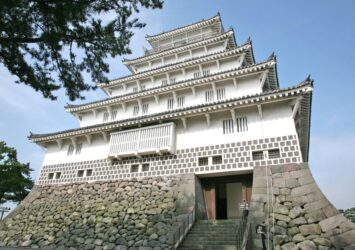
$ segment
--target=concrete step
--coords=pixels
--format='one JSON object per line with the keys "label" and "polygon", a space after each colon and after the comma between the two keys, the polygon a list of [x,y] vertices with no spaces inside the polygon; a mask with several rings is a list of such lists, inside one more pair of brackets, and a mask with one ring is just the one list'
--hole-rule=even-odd
{"label": "concrete step", "polygon": [[186,246],[182,246],[177,249],[181,250],[237,250],[237,247],[234,245],[228,245],[210,246],[200,245],[202,244],[198,245],[193,245],[195,246],[190,245]]}

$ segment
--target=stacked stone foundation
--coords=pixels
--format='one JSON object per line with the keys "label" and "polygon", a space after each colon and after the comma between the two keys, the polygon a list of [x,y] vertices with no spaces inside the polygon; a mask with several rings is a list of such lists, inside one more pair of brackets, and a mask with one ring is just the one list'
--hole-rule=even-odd
{"label": "stacked stone foundation", "polygon": [[266,240],[265,244],[270,246],[273,245],[275,249],[290,250],[296,249],[313,250],[342,249],[346,250],[355,249],[355,225],[345,218],[328,200],[321,191],[313,178],[310,170],[308,164],[288,164],[278,166],[258,167],[254,168],[252,201],[251,206],[250,220],[253,226],[252,229],[254,249],[261,249],[262,242],[260,234],[256,234],[254,227],[257,225],[262,224],[266,226]]}
{"label": "stacked stone foundation", "polygon": [[170,177],[160,177],[113,181],[47,186],[36,186],[22,204],[0,224],[0,246],[18,246],[35,248],[60,249],[172,249],[173,243],[172,233],[180,224],[180,218],[194,206],[194,175],[182,175]]}

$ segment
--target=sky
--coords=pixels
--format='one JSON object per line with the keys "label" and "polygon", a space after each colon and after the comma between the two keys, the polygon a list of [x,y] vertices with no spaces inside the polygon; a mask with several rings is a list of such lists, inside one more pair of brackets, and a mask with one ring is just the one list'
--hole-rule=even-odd
{"label": "sky", "polygon": [[[274,51],[277,56],[279,81],[282,88],[302,82],[310,74],[314,80],[309,163],[314,177],[322,190],[331,202],[338,208],[355,207],[355,162],[354,158],[355,154],[355,48],[355,1],[351,0],[334,1],[314,0],[301,0],[295,1],[273,0],[266,1],[248,0],[166,0],[162,10],[143,10],[137,16],[148,25],[144,29],[136,30],[131,42],[132,54],[123,57],[134,58],[143,55],[143,47],[149,47],[144,38],[146,34],[152,35],[214,16],[220,11],[224,29],[235,28],[237,44],[242,44],[251,36],[256,61],[263,61]],[[16,77],[12,76],[4,66],[0,64],[0,140],[4,140],[8,145],[17,149],[19,161],[28,162],[34,170],[32,175],[35,180],[39,173],[44,154],[40,147],[28,141],[29,132],[40,133],[53,132],[78,127],[79,123],[73,116],[65,111],[64,107],[69,101],[62,90],[57,92],[58,101],[45,100],[41,94],[24,85],[15,84]],[[108,76],[111,80],[130,73],[121,62],[122,57],[109,59],[111,70]],[[86,100],[75,103],[83,103],[105,98],[105,94],[100,90],[85,93]]]}

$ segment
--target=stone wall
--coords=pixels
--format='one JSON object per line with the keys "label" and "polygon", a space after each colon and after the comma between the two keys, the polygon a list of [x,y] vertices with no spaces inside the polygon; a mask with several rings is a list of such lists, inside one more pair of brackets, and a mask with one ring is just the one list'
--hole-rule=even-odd
{"label": "stone wall", "polygon": [[298,249],[310,250],[343,249],[348,250],[355,249],[355,225],[349,221],[341,214],[337,210],[325,197],[312,177],[308,164],[289,164],[269,167],[257,167],[254,169],[253,190],[250,217],[252,224],[254,248],[258,249],[261,245],[260,235],[255,234],[255,225],[263,223],[265,224],[272,240],[265,243],[274,244],[275,249],[289,250]]}
{"label": "stone wall", "polygon": [[195,205],[194,191],[195,185],[195,175],[181,175],[170,177],[160,177],[126,180],[128,181],[110,181],[36,187],[19,207],[5,219],[4,223],[0,225],[0,246],[19,246],[37,248],[80,249],[171,249],[172,243],[172,233],[179,224],[179,219]]}

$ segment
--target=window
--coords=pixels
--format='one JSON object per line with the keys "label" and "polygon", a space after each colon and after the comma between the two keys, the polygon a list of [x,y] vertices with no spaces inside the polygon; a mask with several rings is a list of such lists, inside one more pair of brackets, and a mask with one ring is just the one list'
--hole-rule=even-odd
{"label": "window", "polygon": [[201,75],[201,73],[199,72],[195,72],[194,74],[194,78],[199,78]]}
{"label": "window", "polygon": [[223,134],[229,134],[234,133],[234,124],[232,119],[227,119],[229,120],[223,120]]}
{"label": "window", "polygon": [[61,175],[61,172],[56,172],[55,177],[55,179],[60,179]]}
{"label": "window", "polygon": [[146,172],[149,171],[149,164],[143,164],[142,167],[142,172]]}
{"label": "window", "polygon": [[217,98],[217,100],[221,100],[225,99],[226,93],[225,88],[220,88],[216,90]]}
{"label": "window", "polygon": [[87,171],[86,169],[86,176],[92,176],[93,170],[92,169],[88,169]]}
{"label": "window", "polygon": [[108,112],[104,112],[103,118],[103,122],[107,122],[109,118],[109,113]]}
{"label": "window", "polygon": [[167,105],[167,109],[170,110],[174,108],[174,99],[168,99]]}
{"label": "window", "polygon": [[83,177],[84,175],[84,170],[78,170],[77,175],[77,177]]}
{"label": "window", "polygon": [[182,97],[178,97],[177,100],[177,106],[178,108],[186,106],[185,105],[185,96],[180,96]]}
{"label": "window", "polygon": [[140,171],[139,170],[139,165],[131,165],[131,171],[130,172],[132,173]]}
{"label": "window", "polygon": [[241,117],[236,119],[236,131],[239,132],[244,132],[248,131],[248,128],[247,117]]}
{"label": "window", "polygon": [[139,106],[135,105],[137,106],[134,106],[133,111],[133,116],[137,116],[139,113]]}
{"label": "window", "polygon": [[203,158],[199,158],[198,161],[198,165],[200,166],[204,166],[208,165],[208,157],[201,157]]}
{"label": "window", "polygon": [[76,152],[74,153],[79,154],[81,153],[82,146],[82,143],[78,143],[76,148]]}
{"label": "window", "polygon": [[205,101],[208,102],[213,102],[214,100],[214,95],[213,90],[209,90],[205,91]]}
{"label": "window", "polygon": [[176,83],[176,78],[170,78],[170,84],[172,84]]}
{"label": "window", "polygon": [[133,91],[133,93],[138,92],[138,87],[133,87],[132,93]]}
{"label": "window", "polygon": [[48,179],[53,179],[54,177],[54,173],[49,173],[48,175]]}
{"label": "window", "polygon": [[280,158],[280,150],[278,149],[271,149],[273,150],[268,150],[268,157],[269,159],[273,159]]}
{"label": "window", "polygon": [[213,155],[212,160],[213,165],[220,164],[222,164],[222,156],[214,156]]}
{"label": "window", "polygon": [[141,85],[141,90],[145,90],[146,89],[146,85]]}
{"label": "window", "polygon": [[166,86],[167,84],[167,80],[165,79],[163,80],[162,81],[162,86]]}
{"label": "window", "polygon": [[148,110],[149,104],[143,104],[142,107],[142,114],[147,114],[148,112]]}
{"label": "window", "polygon": [[251,153],[253,154],[252,155],[253,161],[259,160],[263,160],[264,159],[263,152],[264,151],[255,151]]}
{"label": "window", "polygon": [[204,70],[203,71],[203,76],[208,76],[210,74],[210,70],[208,69]]}
{"label": "window", "polygon": [[112,119],[112,121],[116,119],[117,115],[117,110],[113,110],[112,113],[111,121]]}
{"label": "window", "polygon": [[74,150],[74,147],[71,143],[68,148],[67,154],[68,156],[73,154]]}

